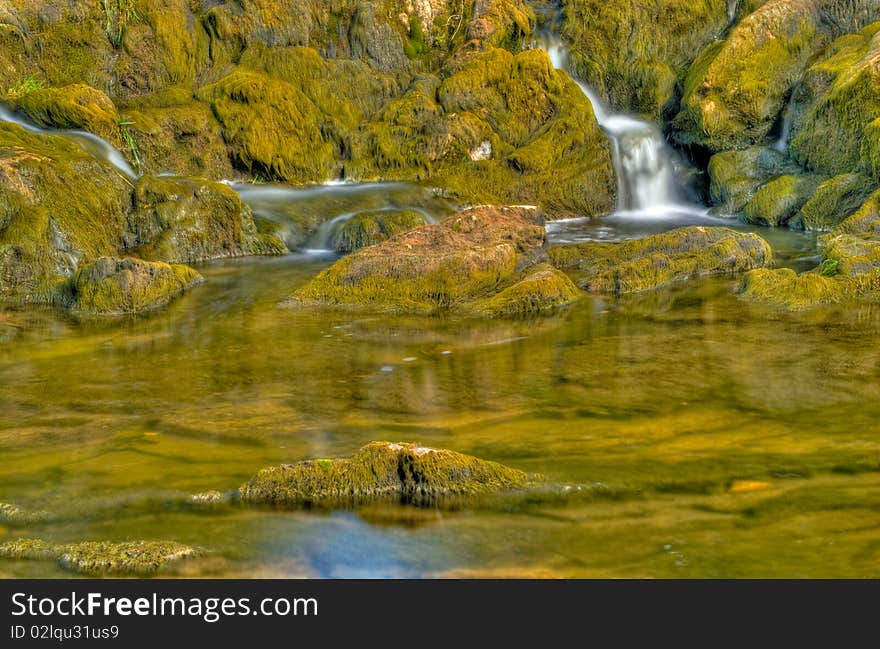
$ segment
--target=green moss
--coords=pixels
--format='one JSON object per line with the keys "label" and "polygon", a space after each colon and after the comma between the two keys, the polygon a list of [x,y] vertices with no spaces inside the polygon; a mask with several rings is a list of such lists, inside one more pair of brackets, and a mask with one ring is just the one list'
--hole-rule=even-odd
{"label": "green moss", "polygon": [[32,92],[45,88],[45,82],[36,78],[33,76],[29,76],[11,88],[7,88],[6,93],[6,98],[13,100],[19,99]]}
{"label": "green moss", "polygon": [[284,254],[287,248],[276,236],[260,232],[255,224],[250,208],[242,202],[238,194],[228,186],[198,178],[144,176],[137,182],[135,207],[127,215],[123,246],[144,258],[176,263],[183,263],[211,259],[251,255]]}
{"label": "green moss", "polygon": [[466,210],[435,225],[426,225],[396,236],[383,243],[363,249],[335,263],[292,296],[290,304],[329,306],[372,311],[430,313],[450,311],[469,312],[475,303],[497,293],[519,279],[519,271],[542,258],[545,232],[532,209],[480,207]]}
{"label": "green moss", "polygon": [[524,278],[475,306],[477,312],[490,317],[522,317],[540,314],[568,305],[582,297],[582,293],[566,275],[555,269],[546,265],[541,265],[529,271]]}
{"label": "green moss", "polygon": [[807,0],[800,2],[768,2],[746,17],[730,31],[722,46],[710,45],[711,50],[699,58],[699,66],[688,77],[682,102],[682,109],[675,121],[676,139],[683,144],[698,144],[714,151],[745,147],[765,139],[777,121],[789,94],[813,56],[820,52],[835,37],[863,26],[873,10],[870,0],[860,0],[858,8],[840,4],[840,0]]}
{"label": "green moss", "polygon": [[90,156],[74,142],[60,137],[31,133],[14,124],[0,124],[0,289],[0,296],[26,301],[51,302],[60,281],[70,276],[79,263],[91,262],[101,256],[115,254],[121,245],[126,213],[131,203],[131,188],[128,180],[117,169]]}
{"label": "green moss", "polygon": [[0,558],[19,560],[47,560],[56,559],[60,554],[62,550],[62,546],[37,539],[17,539],[12,541],[8,541],[0,544]]}
{"label": "green moss", "polygon": [[133,23],[140,19],[137,10],[135,0],[101,0],[101,6],[104,13],[104,28],[107,35],[113,44],[117,47],[121,45],[123,36],[127,27]]}
{"label": "green moss", "polygon": [[333,248],[339,252],[350,253],[361,248],[382,242],[397,234],[408,231],[425,223],[425,219],[422,213],[411,210],[380,210],[359,213],[344,222],[338,229],[333,238]]}
{"label": "green moss", "polygon": [[831,174],[861,172],[880,182],[880,168],[877,164],[880,151],[880,75],[876,63],[880,48],[877,35],[880,31],[880,23],[876,23],[860,33],[836,40],[822,60],[808,68],[799,101],[803,104],[802,114],[795,123],[791,145],[792,154],[802,165]]}
{"label": "green moss", "polygon": [[119,118],[113,102],[101,91],[81,83],[57,88],[46,88],[34,90],[15,100],[15,107],[31,121],[44,128],[72,129],[84,130],[100,136],[118,145],[121,140],[118,126]]}
{"label": "green moss", "polygon": [[837,227],[835,231],[841,233],[849,233],[869,235],[880,240],[880,189],[874,193],[851,215],[847,218]]}
{"label": "green moss", "polygon": [[840,302],[847,298],[849,291],[846,283],[836,279],[813,273],[798,274],[790,269],[758,269],[745,274],[738,292],[747,299],[791,310],[801,310],[825,304],[832,304]]}
{"label": "green moss", "polygon": [[160,541],[138,541],[121,543],[101,542],[87,542],[63,546],[61,556],[57,559],[63,568],[80,573],[97,575],[104,574],[136,574],[140,575],[154,573],[169,564],[198,555],[193,548],[179,543]]}
{"label": "green moss", "polygon": [[427,54],[428,48],[425,42],[425,34],[420,20],[418,16],[412,15],[409,21],[409,38],[405,46],[405,53],[411,59],[421,58]]}
{"label": "green moss", "polygon": [[589,243],[552,247],[549,252],[551,262],[557,267],[569,273],[580,287],[591,292],[614,294],[630,293],[650,290],[697,276],[742,272],[770,264],[772,260],[772,253],[768,243],[755,234],[737,232],[728,228],[691,226],[644,238],[616,243]]}
{"label": "green moss", "polygon": [[773,179],[762,186],[745,206],[744,212],[746,220],[750,223],[768,226],[779,226],[786,225],[807,202],[811,198],[823,179],[817,176],[800,174],[801,175],[786,174]]}
{"label": "green moss", "polygon": [[859,209],[877,188],[876,184],[863,174],[843,174],[830,179],[819,185],[814,194],[803,206],[792,224],[810,230],[828,230],[838,225]]}
{"label": "green moss", "polygon": [[116,315],[135,314],[164,307],[183,292],[205,280],[194,270],[184,265],[170,265],[159,262],[147,262],[131,258],[115,259],[105,257],[77,271],[71,282],[70,308],[77,313],[92,315]]}
{"label": "green moss", "polygon": [[374,442],[362,448],[349,459],[309,461],[263,469],[250,481],[240,488],[242,502],[256,504],[269,504],[291,507],[352,507],[372,501],[387,500],[415,506],[460,505],[465,498],[530,487],[538,483],[539,477],[492,462],[447,450],[426,448],[413,444]]}
{"label": "green moss", "polygon": [[640,0],[619,0],[615,2],[600,0],[566,0],[564,33],[571,44],[572,62],[577,75],[592,86],[617,109],[636,112],[652,118],[659,118],[663,112],[673,106],[678,86],[682,83],[696,55],[722,31],[728,20],[726,0],[664,0],[660,2],[644,2]]}
{"label": "green moss", "polygon": [[743,150],[732,150],[716,154],[709,160],[708,171],[710,182],[710,195],[716,212],[727,215],[738,215],[763,184],[773,177],[780,175],[789,170],[784,155],[773,149],[758,147],[751,147]]}

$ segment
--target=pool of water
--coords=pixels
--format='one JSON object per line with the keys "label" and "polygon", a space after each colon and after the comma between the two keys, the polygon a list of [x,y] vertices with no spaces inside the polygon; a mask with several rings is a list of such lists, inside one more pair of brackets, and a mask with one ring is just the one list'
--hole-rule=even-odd
{"label": "pool of water", "polygon": [[[0,309],[0,501],[55,512],[55,520],[24,528],[0,527],[0,541],[26,536],[59,541],[167,539],[198,546],[206,552],[168,573],[188,577],[879,577],[880,569],[880,308],[869,306],[787,315],[739,301],[731,277],[699,281],[662,291],[618,299],[591,297],[554,316],[525,322],[365,316],[282,308],[278,303],[334,259],[329,256],[294,254],[280,258],[227,261],[200,267],[208,281],[161,313],[119,321],[79,321],[56,311],[36,307]],[[544,474],[555,483],[577,486],[569,492],[455,512],[385,506],[333,513],[230,507],[195,510],[178,505],[180,496],[198,491],[235,488],[264,466],[308,458],[347,455],[371,440],[415,441],[469,453]],[[550,226],[552,238],[584,239],[638,236],[653,228],[616,218]],[[807,236],[761,231],[775,237],[781,263],[804,264],[815,248]],[[69,577],[51,562],[1,561],[0,577]]]}

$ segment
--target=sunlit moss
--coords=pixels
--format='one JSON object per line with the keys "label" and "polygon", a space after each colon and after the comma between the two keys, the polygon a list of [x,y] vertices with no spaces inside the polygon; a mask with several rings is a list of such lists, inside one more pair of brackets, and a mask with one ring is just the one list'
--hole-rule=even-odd
{"label": "sunlit moss", "polygon": [[807,174],[787,174],[775,178],[761,186],[745,206],[744,213],[746,220],[751,223],[769,226],[779,226],[786,225],[813,195],[824,178]]}
{"label": "sunlit moss", "polygon": [[388,500],[418,506],[436,506],[444,503],[461,505],[464,498],[524,488],[537,484],[540,478],[506,466],[448,450],[423,447],[414,444],[374,442],[362,448],[349,459],[313,460],[263,469],[251,480],[240,488],[241,499],[245,503],[278,505],[292,507],[349,507],[376,500]]}
{"label": "sunlit moss", "polygon": [[828,230],[838,225],[861,208],[878,186],[863,174],[852,173],[840,175],[820,184],[813,195],[803,206],[791,224],[811,230]]}
{"label": "sunlit moss", "polygon": [[697,276],[742,272],[771,264],[772,254],[769,244],[756,234],[737,232],[728,228],[693,226],[639,239],[612,243],[592,242],[552,247],[549,252],[552,263],[572,276],[580,287],[591,292],[617,294],[650,290]]}
{"label": "sunlit moss", "polygon": [[364,247],[377,244],[397,234],[408,231],[425,223],[425,219],[421,212],[410,210],[380,210],[362,212],[357,214],[344,222],[338,229],[333,238],[332,245],[335,250],[345,253],[349,253]]}
{"label": "sunlit moss", "polygon": [[553,310],[572,303],[581,297],[582,293],[566,274],[546,265],[536,267],[516,283],[504,289],[497,294],[477,304],[475,308],[481,314],[496,317],[520,317],[534,315]]}

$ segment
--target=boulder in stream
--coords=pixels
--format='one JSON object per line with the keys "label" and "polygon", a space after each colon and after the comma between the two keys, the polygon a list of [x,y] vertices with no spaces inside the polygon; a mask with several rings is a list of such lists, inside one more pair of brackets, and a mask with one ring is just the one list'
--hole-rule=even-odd
{"label": "boulder in stream", "polygon": [[546,261],[545,234],[541,212],[531,207],[504,207],[482,206],[465,210],[438,223],[419,227],[341,259],[291,296],[286,304],[400,313],[434,313],[451,312],[480,315],[535,314],[570,303],[581,295],[578,289],[548,268],[542,266],[540,274],[533,274],[538,265]]}
{"label": "boulder in stream", "polygon": [[612,294],[633,293],[657,288],[694,277],[742,272],[768,265],[772,262],[772,252],[768,243],[756,234],[739,232],[725,227],[691,226],[644,238],[613,243],[592,242],[552,247],[549,252],[552,263],[572,276],[580,287],[590,292]]}
{"label": "boulder in stream", "polygon": [[433,506],[441,504],[460,504],[468,498],[527,488],[540,483],[540,477],[504,465],[448,450],[429,448],[407,443],[373,442],[363,447],[350,458],[311,460],[264,469],[239,489],[242,502],[292,507],[318,507],[327,508],[350,507],[369,502],[382,500],[417,506]]}
{"label": "boulder in stream", "polygon": [[191,547],[179,543],[167,541],[95,542],[86,542],[66,544],[56,544],[37,539],[18,539],[0,544],[0,558],[12,559],[47,560],[57,560],[61,567],[73,572],[92,575],[117,574],[148,575],[180,560],[198,555],[198,551]]}

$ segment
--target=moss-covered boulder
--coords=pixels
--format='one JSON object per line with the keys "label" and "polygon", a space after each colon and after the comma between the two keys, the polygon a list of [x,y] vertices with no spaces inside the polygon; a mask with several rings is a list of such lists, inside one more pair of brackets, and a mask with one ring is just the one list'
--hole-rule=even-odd
{"label": "moss-covered boulder", "polygon": [[111,542],[89,542],[66,544],[55,544],[37,539],[19,539],[0,544],[0,557],[10,559],[57,560],[61,567],[73,572],[92,575],[115,574],[147,575],[152,574],[167,566],[187,558],[197,556],[198,552],[193,548],[179,543],[166,541],[138,541],[117,543]]}
{"label": "moss-covered boulder", "polygon": [[312,460],[264,469],[238,490],[242,501],[251,504],[267,504],[289,507],[317,507],[328,508],[351,507],[370,502],[383,500],[418,506],[460,505],[465,499],[535,486],[541,478],[510,467],[452,451],[422,447],[415,444],[374,442],[362,448],[350,458]]}
{"label": "moss-covered boulder", "polygon": [[129,315],[157,309],[165,306],[184,292],[202,282],[202,276],[190,267],[182,265],[171,265],[160,262],[148,262],[131,258],[118,259],[105,257],[79,269],[70,282],[69,307],[76,313],[90,315]]}
{"label": "moss-covered boulder", "polygon": [[[286,303],[290,305],[309,305],[373,311],[419,313],[455,312],[478,315],[488,308],[485,300],[497,296],[529,275],[533,266],[545,260],[545,232],[540,212],[533,208],[481,206],[463,211],[436,224],[422,226],[360,251],[338,261],[298,291]],[[528,287],[533,291],[544,285],[553,291],[547,300],[532,300],[534,307],[559,306],[559,287],[557,282],[534,282]]]}
{"label": "moss-covered boulder", "polygon": [[45,521],[51,518],[50,513],[40,510],[30,510],[23,508],[11,503],[0,502],[0,525],[18,526],[37,523]]}
{"label": "moss-covered boulder", "polygon": [[125,221],[124,244],[127,250],[135,251],[141,258],[176,263],[185,263],[211,259],[251,255],[282,254],[287,251],[282,241],[272,234],[261,233],[254,221],[250,208],[244,204],[237,193],[225,185],[195,178],[144,176],[136,184],[136,205],[128,214]]}
{"label": "moss-covered boulder", "polygon": [[570,304],[580,298],[582,293],[567,275],[546,264],[542,264],[529,271],[522,279],[493,296],[482,301],[475,305],[475,309],[481,314],[491,317],[524,317],[542,313]]}
{"label": "moss-covered boulder", "polygon": [[79,264],[117,253],[122,244],[127,212],[131,204],[131,182],[114,167],[90,155],[75,142],[61,137],[30,132],[14,124],[2,123],[0,127],[0,297],[30,302],[46,302],[52,300],[60,283],[73,274]]}
{"label": "moss-covered boulder", "polygon": [[820,184],[813,195],[803,206],[790,225],[810,230],[830,230],[858,211],[877,188],[877,184],[866,176],[856,173],[838,175]]}
{"label": "moss-covered boulder", "polygon": [[759,188],[771,179],[787,174],[801,174],[801,169],[786,159],[785,155],[774,149],[756,146],[741,150],[732,150],[713,155],[708,164],[708,174],[710,182],[710,196],[714,205],[713,212],[725,215],[738,215],[755,195]]}
{"label": "moss-covered boulder", "polygon": [[15,104],[16,109],[33,123],[44,128],[72,129],[88,131],[118,145],[121,143],[119,127],[119,116],[113,103],[106,94],[85,84],[73,84],[58,88],[42,88],[31,91],[17,98]]}
{"label": "moss-covered boulder", "polygon": [[874,193],[852,214],[843,221],[834,231],[840,233],[859,234],[869,236],[880,241],[880,189]]}
{"label": "moss-covered boulder", "polygon": [[564,33],[571,46],[572,65],[578,76],[593,87],[617,110],[632,111],[651,118],[660,118],[664,112],[675,108],[678,91],[696,55],[723,31],[729,20],[729,0],[656,0],[648,3],[643,0],[566,0],[565,5]]}
{"label": "moss-covered boulder", "polygon": [[361,212],[344,221],[334,233],[332,245],[335,250],[342,253],[350,253],[361,248],[383,242],[393,236],[425,224],[425,218],[422,213],[414,210],[378,210]]}
{"label": "moss-covered boulder", "polygon": [[878,0],[776,0],[764,4],[737,24],[724,40],[709,45],[698,57],[687,76],[681,110],[675,121],[678,141],[685,144],[697,144],[714,151],[745,147],[760,142],[767,137],[782,112],[786,99],[813,56],[822,51],[834,38],[867,25],[880,7]]}
{"label": "moss-covered boulder", "polygon": [[[848,35],[834,42],[820,60],[809,67],[794,99],[801,112],[793,124],[791,151],[794,158],[804,166],[830,174],[863,173],[880,183],[880,70],[877,63],[880,58],[880,21],[856,34]],[[874,19],[880,18],[880,7],[874,6]]]}
{"label": "moss-covered boulder", "polygon": [[761,186],[745,206],[744,211],[745,220],[750,223],[768,226],[779,226],[786,225],[808,201],[822,182],[822,177],[809,174],[785,174],[774,179]]}
{"label": "moss-covered boulder", "polygon": [[346,174],[359,179],[395,179],[419,181],[446,188],[454,196],[471,203],[517,204],[539,204],[552,216],[606,214],[614,208],[616,188],[609,142],[599,129],[590,103],[570,77],[554,69],[546,53],[536,49],[515,54],[503,49],[492,48],[484,50],[464,51],[449,61],[441,72],[441,78],[427,76],[418,78],[400,98],[395,100],[351,138],[351,161],[346,164]]}
{"label": "moss-covered boulder", "polygon": [[785,268],[781,269],[759,269],[749,272],[744,276],[738,291],[745,299],[791,310],[801,310],[824,304],[833,304],[843,301],[848,293],[846,284],[831,277],[824,276],[819,273],[808,273],[798,274],[793,269]]}
{"label": "moss-covered boulder", "polygon": [[610,294],[632,293],[653,289],[694,277],[732,273],[739,273],[769,265],[773,259],[769,244],[756,234],[739,232],[723,227],[691,226],[644,238],[613,243],[593,242],[551,247],[549,252],[552,263],[572,276],[580,287],[590,292]]}

